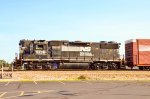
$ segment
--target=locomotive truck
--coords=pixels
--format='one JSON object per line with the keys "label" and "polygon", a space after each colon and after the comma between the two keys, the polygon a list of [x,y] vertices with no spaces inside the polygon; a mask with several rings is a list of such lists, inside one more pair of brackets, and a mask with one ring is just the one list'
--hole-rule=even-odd
{"label": "locomotive truck", "polygon": [[106,42],[108,41],[92,42],[73,41],[63,40],[53,40],[49,41],[45,40],[20,40],[19,45],[19,57],[20,58],[16,57],[16,61],[14,62],[15,66],[14,68],[18,69],[29,70],[34,70],[41,69],[45,70],[54,69],[89,69],[93,70],[102,69],[115,69],[113,70],[120,69],[121,67],[122,61],[119,54],[120,43],[119,43],[112,41]]}

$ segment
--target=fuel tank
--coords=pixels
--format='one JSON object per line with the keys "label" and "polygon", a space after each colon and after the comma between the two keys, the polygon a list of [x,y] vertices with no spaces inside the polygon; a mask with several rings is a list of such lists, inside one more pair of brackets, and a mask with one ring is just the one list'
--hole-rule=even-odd
{"label": "fuel tank", "polygon": [[61,63],[59,67],[61,69],[88,69],[89,67],[89,63]]}

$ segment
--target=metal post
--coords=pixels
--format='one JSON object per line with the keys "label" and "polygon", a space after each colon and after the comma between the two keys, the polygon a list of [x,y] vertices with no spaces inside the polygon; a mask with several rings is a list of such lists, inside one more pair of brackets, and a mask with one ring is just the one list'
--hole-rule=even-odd
{"label": "metal post", "polygon": [[99,47],[99,62],[101,59],[101,44]]}
{"label": "metal post", "polygon": [[12,65],[12,74],[13,72],[13,63]]}
{"label": "metal post", "polygon": [[3,78],[3,61],[2,63],[2,80]]}

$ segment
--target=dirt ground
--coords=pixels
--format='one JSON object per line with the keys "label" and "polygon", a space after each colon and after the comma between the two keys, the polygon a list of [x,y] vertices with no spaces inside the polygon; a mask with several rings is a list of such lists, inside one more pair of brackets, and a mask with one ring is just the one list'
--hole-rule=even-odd
{"label": "dirt ground", "polygon": [[46,80],[44,81],[51,80],[116,80],[120,81],[125,80],[129,80],[133,81],[131,80],[144,81],[150,81],[150,71],[15,71],[12,73],[12,77],[11,80],[17,81],[24,80],[28,80],[26,81],[30,80],[39,81]]}

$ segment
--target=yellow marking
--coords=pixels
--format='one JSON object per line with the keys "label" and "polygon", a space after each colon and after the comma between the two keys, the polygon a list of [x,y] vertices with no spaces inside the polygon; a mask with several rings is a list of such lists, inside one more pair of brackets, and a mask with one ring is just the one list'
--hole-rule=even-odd
{"label": "yellow marking", "polygon": [[[24,95],[24,91],[22,91],[20,95],[12,96],[5,97],[4,99],[7,99],[16,98]],[[45,93],[51,92],[55,90],[48,90],[46,91],[37,91],[37,93],[33,93],[32,95],[40,94]],[[40,92],[40,93],[39,94],[39,92]]]}
{"label": "yellow marking", "polygon": [[22,91],[19,96],[23,96],[24,95],[24,91]]}
{"label": "yellow marking", "polygon": [[11,82],[8,82],[4,85],[6,86]]}
{"label": "yellow marking", "polygon": [[93,84],[87,81],[82,81],[83,82],[91,85]]}
{"label": "yellow marking", "polygon": [[7,92],[3,92],[0,96],[0,98],[4,96]]}
{"label": "yellow marking", "polygon": [[66,84],[60,81],[57,81],[60,83],[64,85]]}
{"label": "yellow marking", "polygon": [[12,96],[8,97],[3,98],[6,99],[7,99],[19,97],[20,96]]}
{"label": "yellow marking", "polygon": [[55,90],[48,90],[44,91],[40,91],[40,93],[42,93],[53,92]]}
{"label": "yellow marking", "polygon": [[36,81],[32,81],[36,84],[38,83]]}

